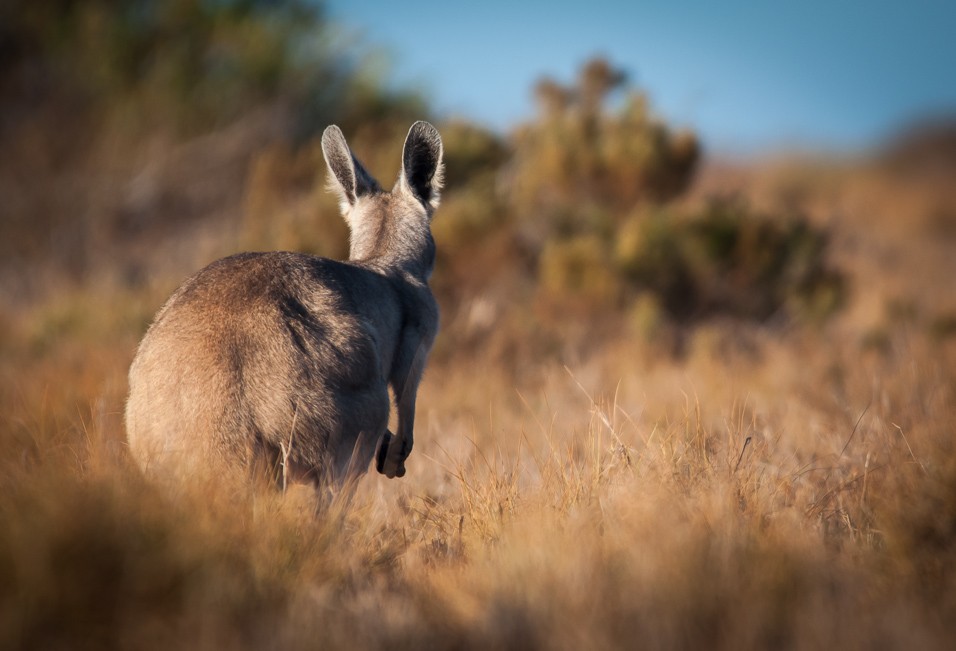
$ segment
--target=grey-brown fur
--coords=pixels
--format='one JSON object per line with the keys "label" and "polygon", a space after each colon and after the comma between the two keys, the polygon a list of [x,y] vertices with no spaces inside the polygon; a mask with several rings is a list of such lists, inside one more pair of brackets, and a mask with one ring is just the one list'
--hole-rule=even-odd
{"label": "grey-brown fur", "polygon": [[[428,285],[436,254],[429,225],[441,186],[442,146],[438,131],[424,121],[412,125],[404,146],[402,171],[392,191],[383,191],[351,153],[339,128],[330,125],[321,138],[325,159],[351,233],[350,261],[342,262],[296,253],[245,253],[218,260],[188,279],[162,307],[141,343],[130,369],[126,422],[130,450],[140,466],[149,473],[172,475],[282,467],[285,477],[316,482],[341,481],[365,471],[380,444],[377,468],[389,477],[401,476],[413,443],[416,394],[427,356],[438,329],[438,308]],[[398,408],[396,434],[388,432],[390,385]]]}

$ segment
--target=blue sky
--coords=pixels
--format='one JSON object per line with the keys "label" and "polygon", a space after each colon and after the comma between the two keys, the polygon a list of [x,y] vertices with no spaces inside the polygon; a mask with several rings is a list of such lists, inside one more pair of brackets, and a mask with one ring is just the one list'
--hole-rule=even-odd
{"label": "blue sky", "polygon": [[906,121],[925,115],[956,112],[956,1],[914,0],[895,2],[849,0],[768,2],[674,0],[670,2],[495,0],[468,2],[415,0],[327,0],[330,17],[366,45],[385,48],[389,80],[425,89],[440,116],[464,116],[503,131],[535,114],[530,88],[543,74],[569,83],[585,59],[600,54],[628,72],[635,85],[646,90],[657,113],[672,123],[696,129],[711,151],[744,154],[782,148],[853,150],[871,146]]}

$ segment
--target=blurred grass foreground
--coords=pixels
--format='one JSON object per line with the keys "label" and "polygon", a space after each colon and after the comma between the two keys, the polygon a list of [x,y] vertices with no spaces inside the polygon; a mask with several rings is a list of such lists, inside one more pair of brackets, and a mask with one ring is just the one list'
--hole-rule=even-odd
{"label": "blurred grass foreground", "polygon": [[706,158],[694,133],[673,128],[610,61],[586,61],[573,81],[543,79],[534,90],[539,116],[503,137],[463,121],[437,121],[446,146],[447,188],[433,226],[440,254],[434,280],[444,324],[419,400],[419,436],[404,480],[365,476],[354,498],[317,509],[309,492],[191,486],[172,498],[144,482],[126,456],[122,416],[128,364],[149,320],[172,289],[201,265],[236,250],[292,249],[343,258],[348,236],[332,197],[324,191],[324,166],[315,135],[329,122],[341,125],[357,154],[380,179],[397,173],[398,148],[411,120],[430,117],[425,98],[388,88],[365,62],[368,53],[342,41],[317,2],[237,0],[8,1],[0,5],[0,623],[0,649],[622,648],[949,648],[956,637],[956,209],[956,156],[950,124],[923,125],[865,157],[840,159],[785,156],[736,165]]}

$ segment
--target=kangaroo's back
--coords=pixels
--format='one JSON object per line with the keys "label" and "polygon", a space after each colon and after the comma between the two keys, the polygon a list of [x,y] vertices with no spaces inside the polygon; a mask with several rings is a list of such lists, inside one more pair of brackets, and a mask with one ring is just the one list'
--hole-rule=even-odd
{"label": "kangaroo's back", "polygon": [[[126,413],[128,439],[133,456],[147,473],[170,476],[270,469],[286,478],[314,481],[340,480],[366,469],[377,445],[384,441],[379,470],[391,453],[391,476],[405,472],[402,463],[411,447],[411,429],[400,438],[401,445],[388,449],[389,385],[393,387],[400,410],[412,402],[426,354],[437,330],[437,308],[426,282],[435,253],[428,226],[432,208],[402,195],[402,183],[407,183],[403,160],[403,176],[391,193],[352,188],[353,204],[346,214],[353,231],[353,258],[347,263],[294,253],[246,253],[219,260],[188,279],[162,307],[140,345],[129,373],[130,390]],[[354,255],[359,219],[377,219],[378,241],[357,243],[375,255]],[[416,145],[415,128],[438,137],[430,125],[412,128],[405,148]],[[342,184],[333,163],[340,150],[325,153],[334,177]],[[435,180],[440,160],[440,139],[438,151],[428,182]],[[353,174],[370,178],[353,158]],[[406,244],[418,238],[423,242],[419,250]]]}

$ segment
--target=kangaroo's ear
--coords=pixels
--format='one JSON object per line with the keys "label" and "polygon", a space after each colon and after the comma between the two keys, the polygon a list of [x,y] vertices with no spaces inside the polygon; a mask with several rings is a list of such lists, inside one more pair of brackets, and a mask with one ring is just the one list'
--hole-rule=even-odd
{"label": "kangaroo's ear", "polygon": [[442,184],[443,168],[442,162],[443,148],[439,133],[430,123],[419,121],[411,126],[404,145],[402,160],[402,169],[399,180],[400,187],[411,194],[430,210],[437,208]]}
{"label": "kangaroo's ear", "polygon": [[321,140],[323,153],[330,175],[330,185],[340,196],[340,205],[343,213],[347,213],[355,204],[358,198],[380,189],[375,180],[352,154],[340,129],[334,124],[325,129]]}

